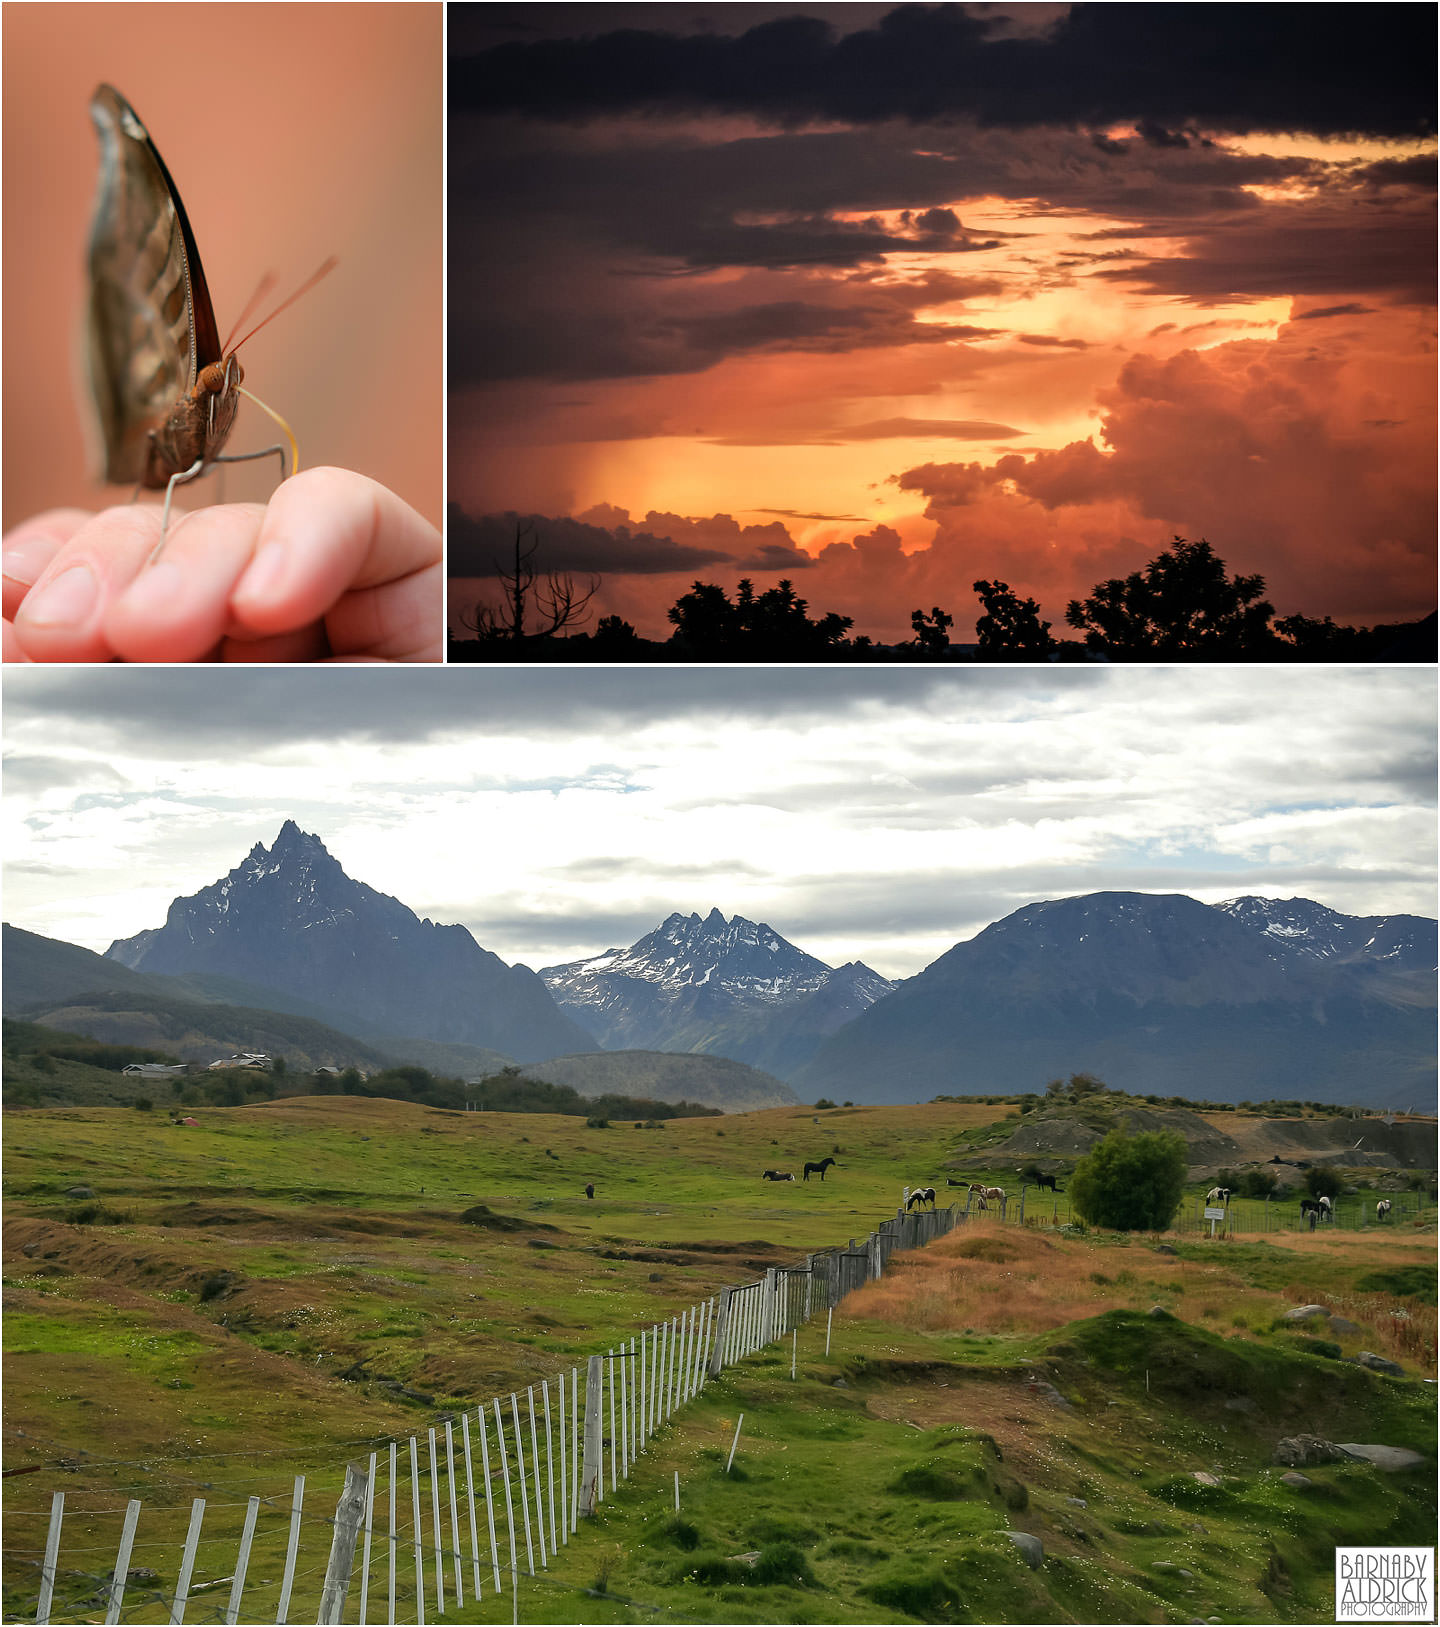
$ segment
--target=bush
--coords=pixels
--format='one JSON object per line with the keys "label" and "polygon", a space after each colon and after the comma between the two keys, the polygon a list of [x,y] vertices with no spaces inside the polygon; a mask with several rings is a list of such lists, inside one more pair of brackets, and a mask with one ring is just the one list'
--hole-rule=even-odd
{"label": "bush", "polygon": [[831,1100],[822,1096],[813,1104],[816,1110],[823,1110],[834,1109],[837,1105]]}
{"label": "bush", "polygon": [[1144,1132],[1132,1136],[1117,1127],[1077,1162],[1069,1182],[1068,1192],[1073,1210],[1089,1224],[1120,1230],[1159,1230],[1168,1227],[1185,1186],[1187,1149],[1183,1136],[1173,1132]]}
{"label": "bush", "polygon": [[1334,1199],[1340,1195],[1344,1181],[1334,1169],[1316,1166],[1305,1171],[1304,1185],[1309,1195],[1314,1198],[1324,1196]]}

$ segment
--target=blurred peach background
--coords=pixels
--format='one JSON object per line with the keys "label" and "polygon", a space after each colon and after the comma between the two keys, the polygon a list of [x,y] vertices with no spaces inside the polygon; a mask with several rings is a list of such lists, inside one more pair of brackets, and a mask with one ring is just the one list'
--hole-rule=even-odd
{"label": "blurred peach background", "polygon": [[[440,4],[56,4],[5,6],[3,13],[3,493],[4,525],[57,504],[97,507],[130,495],[101,485],[84,356],[87,244],[99,162],[87,105],[97,84],[108,80],[132,103],[164,159],[186,204],[224,340],[265,271],[276,271],[279,284],[257,313],[262,317],[334,253],[339,268],[240,349],[248,388],[288,420],[299,441],[301,467],[338,464],[380,480],[439,526],[443,504],[442,11]],[[178,497],[185,507],[269,497],[279,473],[274,459],[213,473]],[[226,451],[251,451],[281,438],[260,410],[244,401]]]}

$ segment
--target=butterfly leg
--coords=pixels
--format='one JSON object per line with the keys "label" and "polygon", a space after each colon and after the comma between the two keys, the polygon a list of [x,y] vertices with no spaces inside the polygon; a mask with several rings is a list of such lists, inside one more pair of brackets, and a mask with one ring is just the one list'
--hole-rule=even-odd
{"label": "butterfly leg", "polygon": [[153,563],[163,549],[168,533],[168,520],[174,488],[178,485],[186,483],[197,478],[205,472],[206,465],[203,458],[199,458],[187,469],[172,475],[167,484],[162,514],[162,526],[161,537],[146,563]]}
{"label": "butterfly leg", "polygon": [[245,454],[237,454],[220,456],[211,459],[211,463],[226,463],[258,460],[273,454],[279,456],[282,482],[286,477],[285,470],[285,447],[279,443],[268,448]]}

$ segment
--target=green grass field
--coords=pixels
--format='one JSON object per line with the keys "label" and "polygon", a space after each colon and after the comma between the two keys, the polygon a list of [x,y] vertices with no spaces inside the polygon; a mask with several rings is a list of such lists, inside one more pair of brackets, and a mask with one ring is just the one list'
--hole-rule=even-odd
{"label": "green grass field", "polygon": [[[33,1558],[52,1489],[67,1492],[67,1540],[107,1569],[126,1498],[145,1501],[146,1564],[171,1581],[192,1495],[211,1499],[196,1577],[224,1578],[246,1496],[286,1499],[292,1474],[307,1473],[316,1507],[333,1507],[345,1458],[560,1371],[726,1286],[870,1231],[898,1207],[902,1186],[943,1182],[961,1137],[996,1118],[985,1104],[768,1112],[595,1129],[563,1116],[450,1113],[407,1104],[328,1097],[196,1112],[191,1128],[121,1107],[8,1112],[4,1119],[5,1466],[38,1470],[5,1481],[6,1613],[34,1612]],[[1315,1469],[1303,1494],[1284,1486],[1267,1458],[1280,1433],[1433,1448],[1434,1228],[1222,1241],[1181,1238],[1162,1256],[1147,1241],[979,1223],[899,1261],[838,1311],[828,1358],[822,1321],[800,1331],[795,1381],[787,1348],[756,1356],[705,1390],[536,1582],[522,1581],[522,1620],[601,1621],[1324,1621],[1335,1541],[1433,1541],[1433,1467],[1398,1476],[1355,1463]],[[1330,1305],[1356,1325],[1329,1356],[1275,1319],[1310,1298]],[[282,1518],[267,1508],[256,1540],[255,1584],[272,1583]],[[835,1156],[826,1182],[762,1183],[760,1171]],[[1401,1361],[1412,1378],[1389,1379],[1335,1358],[1365,1348]],[[1005,1532],[1038,1534],[1048,1559],[1030,1571]],[[452,1612],[453,1620],[509,1620],[509,1597]],[[736,1417],[746,1415],[734,1473],[722,1473]]]}

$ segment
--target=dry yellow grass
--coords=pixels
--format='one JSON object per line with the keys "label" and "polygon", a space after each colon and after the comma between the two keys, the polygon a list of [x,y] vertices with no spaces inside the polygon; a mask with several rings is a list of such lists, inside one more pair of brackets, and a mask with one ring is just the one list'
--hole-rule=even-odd
{"label": "dry yellow grass", "polygon": [[[928,1333],[969,1332],[1019,1336],[1043,1333],[1112,1309],[1144,1310],[1159,1302],[1183,1318],[1236,1338],[1268,1330],[1275,1319],[1297,1304],[1319,1302],[1356,1324],[1360,1331],[1336,1340],[1348,1356],[1364,1348],[1431,1375],[1435,1372],[1436,1314],[1434,1307],[1397,1302],[1392,1295],[1346,1290],[1355,1268],[1372,1262],[1393,1267],[1435,1260],[1433,1246],[1386,1238],[1380,1258],[1374,1237],[1286,1235],[1266,1240],[1294,1255],[1296,1271],[1283,1286],[1260,1286],[1246,1276],[1249,1263],[1223,1242],[1215,1245],[1213,1260],[1181,1259],[1138,1244],[1125,1248],[1057,1236],[982,1218],[921,1250],[892,1257],[886,1276],[861,1288],[847,1302],[847,1312]],[[1336,1274],[1338,1259],[1352,1269]]]}

